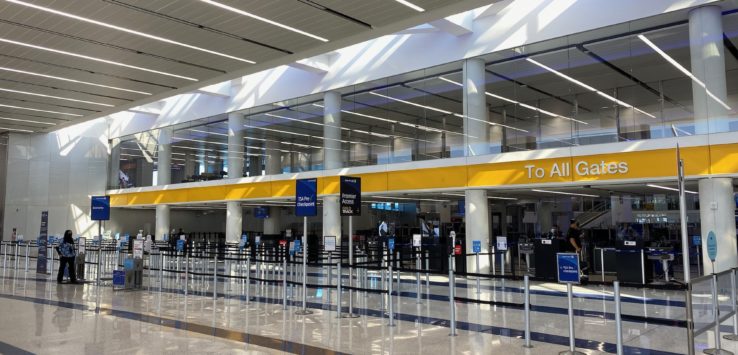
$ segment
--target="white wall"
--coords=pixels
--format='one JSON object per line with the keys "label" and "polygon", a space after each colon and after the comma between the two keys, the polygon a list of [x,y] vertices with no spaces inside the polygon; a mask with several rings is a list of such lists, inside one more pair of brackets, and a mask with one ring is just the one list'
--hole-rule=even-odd
{"label": "white wall", "polygon": [[8,161],[3,239],[8,241],[13,227],[18,228],[18,234],[24,235],[26,240],[37,239],[40,229],[41,211],[49,211],[49,235],[61,235],[67,229],[71,229],[74,233],[89,237],[97,233],[97,225],[90,220],[90,195],[103,195],[106,191],[107,169],[109,152],[106,134],[107,126],[104,119],[97,119],[47,134],[29,134],[11,133],[8,142]]}

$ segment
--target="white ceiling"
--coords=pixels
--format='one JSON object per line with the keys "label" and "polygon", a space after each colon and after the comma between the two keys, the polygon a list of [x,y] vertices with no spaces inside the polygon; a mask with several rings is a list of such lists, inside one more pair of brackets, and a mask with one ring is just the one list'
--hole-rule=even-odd
{"label": "white ceiling", "polygon": [[[196,0],[21,0],[30,6],[11,1],[0,0],[0,69],[0,88],[0,117],[26,121],[0,120],[0,127],[46,132],[68,121],[100,116],[137,103],[143,103],[200,87],[215,80],[222,81],[322,53],[493,2],[489,0],[444,1],[440,0],[411,0],[426,11],[421,13],[392,0],[357,1],[333,0],[217,0],[222,3],[327,39],[327,43]],[[38,9],[34,5],[122,27],[255,62],[251,64],[242,61],[152,39]],[[33,48],[8,41],[29,44],[197,79],[197,82],[176,77]],[[28,72],[80,81],[74,82],[29,74]],[[31,95],[6,90],[20,91],[48,96]]]}

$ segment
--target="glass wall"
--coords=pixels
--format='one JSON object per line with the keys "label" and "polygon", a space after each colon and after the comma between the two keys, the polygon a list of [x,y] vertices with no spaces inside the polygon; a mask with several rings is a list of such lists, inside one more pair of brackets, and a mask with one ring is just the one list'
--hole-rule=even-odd
{"label": "glass wall", "polygon": [[[673,137],[672,125],[680,135],[738,131],[738,14],[723,15],[726,91],[711,92],[692,72],[689,31],[686,21],[655,30],[628,23],[485,55],[485,92],[487,115],[483,134],[491,154],[519,151]],[[336,91],[341,96],[340,107],[326,108],[325,92],[241,111],[243,122],[244,171],[228,174],[228,118],[225,114],[172,126],[172,183],[199,181],[230,177],[323,170],[326,157],[338,151],[340,166],[348,167],[399,163],[464,156],[473,132],[465,132],[464,126],[470,119],[465,112],[463,61],[342,88]],[[120,170],[128,179],[125,186],[149,186],[157,182],[159,132],[152,131],[121,138]],[[323,132],[335,124],[324,121],[324,111],[340,111],[340,135],[325,137]],[[709,102],[695,108],[693,96]]]}

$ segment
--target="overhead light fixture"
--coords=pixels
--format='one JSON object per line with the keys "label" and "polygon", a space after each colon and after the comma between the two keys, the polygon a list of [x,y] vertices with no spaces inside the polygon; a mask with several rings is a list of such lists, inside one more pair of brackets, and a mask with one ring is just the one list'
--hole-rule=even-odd
{"label": "overhead light fixture", "polygon": [[50,75],[33,72],[10,68],[4,67],[0,67],[0,70],[13,72],[23,74],[42,77],[52,79],[82,84],[105,88],[122,91],[146,95],[153,95],[150,93],[146,92],[127,89],[118,87],[99,84],[78,80]]}
{"label": "overhead light fixture", "polygon": [[31,120],[20,119],[5,117],[0,117],[0,120],[6,120],[20,122],[32,123],[39,124],[49,125],[53,126],[57,124],[56,123],[46,122]]}
{"label": "overhead light fixture", "polygon": [[426,10],[421,7],[410,2],[405,0],[395,0],[395,1],[412,9],[419,12],[423,12]]}
{"label": "overhead light fixture", "polygon": [[214,6],[233,12],[279,27],[323,42],[328,42],[329,40],[325,38],[315,35],[281,23],[271,20],[265,18],[248,12],[237,8],[214,1],[210,0],[201,0],[201,1]]}
{"label": "overhead light fixture", "polygon": [[537,189],[532,189],[531,191],[535,192],[546,193],[554,194],[567,195],[574,196],[587,197],[596,198],[600,196],[596,195],[586,194],[576,193],[572,193],[556,191]]}
{"label": "overhead light fixture", "polygon": [[200,130],[194,129],[190,129],[190,131],[195,132],[209,134],[211,135],[226,136],[227,138],[228,134],[219,133],[215,132],[212,132]]}
{"label": "overhead light fixture", "polygon": [[[647,184],[648,187],[672,191],[679,192],[679,189],[665,186],[653,184]],[[698,194],[698,192],[693,191],[685,190],[685,193],[694,194]]]}
{"label": "overhead light fixture", "polygon": [[709,97],[710,97],[722,106],[727,110],[733,109],[707,89],[705,84],[679,63],[674,59],[662,50],[647,38],[641,34],[637,36],[637,37],[665,59],[665,60],[671,64],[677,69],[690,78],[697,84],[703,88],[706,92]]}
{"label": "overhead light fixture", "polygon": [[95,105],[110,107],[114,107],[115,105],[101,103],[83,100],[62,97],[50,95],[35,93],[17,90],[2,88],[0,88],[0,91],[21,94],[35,96],[63,100],[88,104]]}
{"label": "overhead light fixture", "polygon": [[182,79],[192,81],[198,81],[198,79],[156,70],[146,68],[127,64],[110,60],[89,56],[41,46],[31,44],[2,38],[0,38],[0,42],[10,43],[17,45],[51,52],[99,62],[148,72]]}
{"label": "overhead light fixture", "polygon": [[436,199],[420,198],[399,197],[383,196],[371,196],[371,198],[385,199],[392,200],[407,200],[418,201],[439,202],[449,202],[449,200]]}
{"label": "overhead light fixture", "polygon": [[75,114],[62,112],[47,110],[37,109],[12,105],[0,104],[0,107],[5,107],[17,109],[34,111],[39,112],[53,113],[55,114],[73,116],[77,117],[81,117],[84,115],[79,114]]}
{"label": "overhead light fixture", "polygon": [[[440,129],[430,127],[421,125],[417,125],[410,123],[394,120],[379,117],[347,110],[341,110],[341,112],[356,116],[368,118],[377,120],[393,124],[397,124],[405,126],[423,130],[429,132],[434,132],[438,133],[445,132],[451,134],[458,134],[458,133]],[[422,141],[425,141],[420,139],[401,136],[398,135],[397,137],[407,139]],[[313,106],[324,108],[324,106],[319,104],[313,104]]]}
{"label": "overhead light fixture", "polygon": [[69,13],[30,3],[18,0],[5,0],[9,2],[47,12],[66,17],[108,28],[151,39],[166,43],[183,47],[207,53],[235,60],[252,64],[256,63],[250,60],[196,46],[153,35],[146,33],[123,27],[103,22]]}
{"label": "overhead light fixture", "polygon": [[465,118],[476,121],[480,122],[485,123],[492,126],[499,126],[518,131],[528,133],[528,131],[507,125],[497,123],[484,120],[445,110],[430,106],[418,104],[413,102],[373,92],[369,92],[370,94],[406,104],[413,106],[431,110],[437,112],[445,114],[450,115],[464,119]]}
{"label": "overhead light fixture", "polygon": [[[485,92],[486,95],[497,99],[521,106],[528,109],[542,113],[549,116],[561,118],[568,120],[586,125],[589,125],[586,122],[575,119],[569,117],[556,114],[533,106],[504,97],[489,92]],[[440,79],[458,86],[463,87],[463,84],[454,81],[443,77],[437,77]]]}
{"label": "overhead light fixture", "polygon": [[[487,196],[488,199],[508,200],[519,200],[516,198],[508,197],[494,196]],[[466,197],[466,195],[465,194],[457,193],[440,193],[443,195],[453,196],[462,197]]]}
{"label": "overhead light fixture", "polygon": [[529,57],[525,60],[556,75],[571,82],[588,90],[594,92],[603,97],[609,100],[614,102],[619,105],[624,107],[631,108],[639,112],[652,118],[655,118],[655,116],[629,104],[607,94],[592,87],[567,75],[553,69]]}
{"label": "overhead light fixture", "polygon": [[34,131],[30,130],[20,129],[10,128],[0,127],[0,130],[14,131],[19,132],[34,133]]}

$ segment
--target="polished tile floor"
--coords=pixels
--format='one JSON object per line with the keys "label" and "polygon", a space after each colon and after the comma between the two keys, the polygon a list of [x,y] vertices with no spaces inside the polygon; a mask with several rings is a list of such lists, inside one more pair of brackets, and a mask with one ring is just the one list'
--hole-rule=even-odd
{"label": "polished tile floor", "polygon": [[[326,268],[309,268],[306,307],[314,313],[305,316],[294,314],[302,305],[299,272],[287,278],[297,283],[284,289],[281,282],[271,283],[253,280],[248,286],[241,277],[227,279],[222,276],[246,276],[245,269],[232,264],[225,269],[221,262],[214,284],[212,261],[187,267],[198,275],[154,271],[145,279],[142,290],[116,290],[106,281],[103,286],[57,284],[53,278],[21,267],[16,271],[11,263],[1,271],[0,296],[0,352],[24,354],[94,354],[203,353],[226,354],[298,353],[313,354],[336,353],[367,354],[555,354],[568,348],[567,287],[554,283],[531,283],[531,328],[532,348],[524,348],[524,314],[519,305],[523,301],[522,284],[516,281],[482,280],[478,294],[475,280],[457,279],[457,297],[468,298],[468,302],[456,302],[458,336],[450,336],[447,277],[420,274],[420,298],[418,302],[416,273],[401,274],[401,283],[394,282],[393,306],[396,326],[388,326],[388,295],[374,292],[354,292],[353,308],[358,318],[337,318],[337,290],[329,285]],[[686,354],[687,337],[683,291],[623,288],[622,305],[625,354]],[[574,298],[576,346],[585,353],[614,353],[616,340],[612,289],[599,286],[577,287]],[[382,274],[370,270],[356,285],[368,289],[382,289]],[[710,332],[696,337],[697,350],[713,346]],[[279,267],[276,273],[252,271],[251,277],[282,280]],[[722,341],[725,349],[738,353],[738,342]],[[348,292],[344,289],[342,314],[348,313]],[[726,333],[733,331],[730,319],[721,330]],[[333,269],[331,284],[335,286],[337,271]],[[286,294],[288,309],[282,309]]]}

